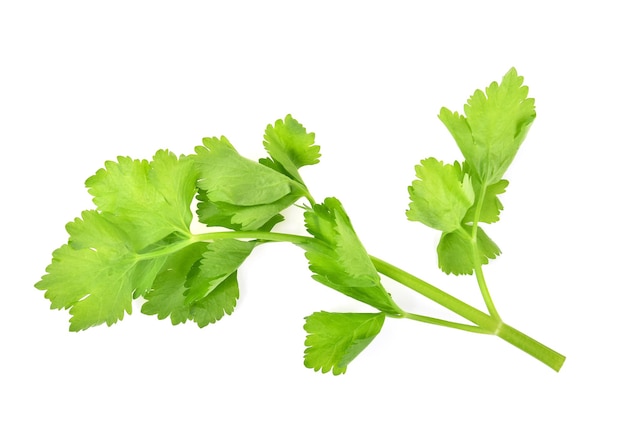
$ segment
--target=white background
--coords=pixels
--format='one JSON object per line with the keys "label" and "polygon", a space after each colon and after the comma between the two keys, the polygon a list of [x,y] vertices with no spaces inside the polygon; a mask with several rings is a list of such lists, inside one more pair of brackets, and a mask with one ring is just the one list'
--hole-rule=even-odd
{"label": "white background", "polygon": [[[0,120],[3,284],[0,329],[0,441],[7,443],[60,442],[195,442],[240,443],[384,442],[465,443],[625,442],[624,321],[624,128],[624,14],[617,1],[505,2],[358,2],[309,2],[131,2],[5,1],[0,8]],[[242,295],[234,315],[202,330],[193,325],[178,326],[139,314],[140,304],[122,323],[70,334],[67,312],[50,311],[42,292],[33,288],[51,259],[51,251],[67,241],[64,225],[92,204],[82,182],[108,160],[123,155],[148,159],[158,147],[189,154],[202,137],[225,135],[246,157],[263,157],[262,134],[267,124],[290,113],[316,134],[323,153],[321,164],[301,170],[317,200],[331,195],[342,199],[367,250],[480,307],[481,303],[473,277],[455,278],[437,271],[435,252],[437,233],[404,218],[414,163],[433,155],[449,162],[461,156],[437,115],[442,105],[459,111],[469,94],[502,76],[512,65],[524,76],[536,101],[538,117],[507,176],[512,183],[503,198],[505,209],[500,223],[487,229],[504,254],[484,269],[497,306],[506,321],[569,357],[559,375],[502,340],[405,321],[388,320],[377,340],[338,378],[303,368],[303,317],[317,310],[364,310],[363,306],[313,282],[301,251],[289,244],[260,247],[240,271]],[[388,286],[403,307],[429,314],[445,314],[408,290]],[[282,230],[299,233],[299,213],[293,210]]]}

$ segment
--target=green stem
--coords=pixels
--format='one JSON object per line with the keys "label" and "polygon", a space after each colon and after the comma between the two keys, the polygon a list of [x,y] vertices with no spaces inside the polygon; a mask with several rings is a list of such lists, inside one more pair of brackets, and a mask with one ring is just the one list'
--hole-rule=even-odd
{"label": "green stem", "polygon": [[490,314],[496,319],[501,320],[500,316],[496,309],[487,286],[478,255],[477,247],[474,248],[475,262],[475,271],[478,284],[485,303]]}
{"label": "green stem", "polygon": [[495,334],[499,337],[510,343],[539,360],[558,372],[564,363],[566,357],[510,326],[503,323]]}
{"label": "green stem", "polygon": [[477,241],[480,216],[486,193],[487,186],[483,183],[480,190],[479,197],[474,214],[471,241],[473,253],[473,259],[476,278],[485,303],[490,314],[496,319],[500,320],[501,318],[490,295],[482,269],[482,264]]}
{"label": "green stem", "polygon": [[478,326],[459,323],[421,315],[410,313],[405,312],[402,317],[425,323],[452,328],[456,329],[475,333],[490,334],[491,332],[484,329]]}
{"label": "green stem", "polygon": [[306,242],[310,242],[313,238],[309,236],[304,236],[277,232],[257,231],[218,231],[192,235],[191,240],[193,242],[203,242],[221,239],[251,239],[281,242],[289,242],[294,244],[298,244]]}
{"label": "green stem", "polygon": [[191,238],[187,238],[178,242],[173,243],[165,247],[157,249],[152,250],[148,252],[136,253],[136,260],[140,261],[157,258],[165,255],[169,255],[177,252],[185,248],[195,242]]}
{"label": "green stem", "polygon": [[564,356],[497,319],[467,304],[451,295],[404,271],[390,264],[375,257],[370,256],[373,263],[380,273],[412,289],[475,324],[479,327],[501,338],[539,360],[554,370],[559,371],[565,360]]}
{"label": "green stem", "polygon": [[252,239],[269,241],[288,242],[295,244],[311,241],[312,237],[282,233],[259,231],[218,231],[198,234],[194,234],[187,238],[162,248],[137,255],[137,260],[145,260],[172,254],[183,249],[192,244],[198,242],[209,242],[220,239]]}

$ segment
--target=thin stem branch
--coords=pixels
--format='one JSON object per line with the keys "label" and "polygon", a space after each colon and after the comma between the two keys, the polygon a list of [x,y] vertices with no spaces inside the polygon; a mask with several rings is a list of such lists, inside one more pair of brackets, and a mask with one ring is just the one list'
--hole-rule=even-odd
{"label": "thin stem branch", "polygon": [[459,323],[421,315],[405,312],[403,316],[405,318],[425,323],[452,328],[475,333],[488,334],[492,333],[478,326]]}
{"label": "thin stem branch", "polygon": [[284,233],[260,231],[219,231],[191,235],[190,237],[166,246],[166,247],[143,253],[137,254],[137,261],[145,260],[172,254],[183,249],[196,242],[209,242],[221,239],[253,239],[266,241],[285,242],[289,242],[297,245],[304,242],[309,242],[315,238],[310,237]]}
{"label": "thin stem branch", "polygon": [[196,234],[191,237],[192,242],[196,242],[203,241],[203,242],[221,239],[251,239],[281,242],[289,242],[297,245],[305,242],[309,242],[314,239],[313,237],[278,232],[256,231],[220,231],[218,232],[212,232]]}
{"label": "thin stem branch", "polygon": [[[490,314],[496,319],[501,320],[501,318],[494,304],[487,286],[486,282],[480,261],[479,257],[475,257],[475,270],[477,281],[479,287],[485,303]],[[475,248],[475,256],[478,256],[477,248]]]}
{"label": "thin stem branch", "polygon": [[480,188],[479,198],[475,209],[472,229],[471,242],[472,246],[474,267],[478,285],[487,308],[490,314],[497,320],[502,320],[496,309],[487,286],[485,278],[482,269],[482,262],[479,251],[478,242],[478,232],[480,217],[485,198],[487,186],[484,182]]}

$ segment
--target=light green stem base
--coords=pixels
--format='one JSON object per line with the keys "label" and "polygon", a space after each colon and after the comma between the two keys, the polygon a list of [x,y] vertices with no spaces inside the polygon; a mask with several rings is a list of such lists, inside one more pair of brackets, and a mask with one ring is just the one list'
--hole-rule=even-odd
{"label": "light green stem base", "polygon": [[529,354],[554,370],[558,372],[562,366],[566,358],[562,355],[503,322],[469,305],[449,294],[402,270],[375,257],[371,257],[373,263],[380,273],[410,288],[468,320],[487,332],[497,336]]}

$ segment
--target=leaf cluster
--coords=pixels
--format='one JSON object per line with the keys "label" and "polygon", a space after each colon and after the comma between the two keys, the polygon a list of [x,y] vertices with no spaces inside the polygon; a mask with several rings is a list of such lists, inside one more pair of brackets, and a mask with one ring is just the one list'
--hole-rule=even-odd
{"label": "leaf cluster", "polygon": [[[69,309],[71,316],[70,331],[78,331],[104,323],[110,326],[132,312],[133,300],[142,298],[141,312],[178,324],[192,321],[202,328],[234,312],[239,296],[238,269],[257,246],[269,240],[261,238],[283,220],[281,212],[303,198],[311,202],[304,215],[305,224],[312,237],[298,239],[298,244],[304,248],[316,280],[349,296],[395,316],[400,310],[382,286],[378,275],[339,201],[331,198],[319,205],[314,202],[299,172],[301,167],[318,163],[320,155],[314,136],[290,115],[266,128],[263,145],[269,157],[254,161],[241,156],[225,137],[204,139],[191,156],[177,156],[166,150],[159,150],[151,161],[121,157],[109,162],[85,182],[95,206],[67,225],[68,242],[53,252],[53,260],[36,287],[44,291],[53,309]],[[306,329],[309,333],[305,362],[307,366],[324,371],[345,372],[346,366],[380,330],[385,315],[375,315],[377,329],[368,327],[362,314],[316,313],[307,318]],[[193,217],[191,206],[196,199],[198,221],[210,228],[220,227],[226,231],[193,234],[190,228]],[[339,338],[343,345],[328,353],[326,338]]]}
{"label": "leaf cluster", "polygon": [[[70,330],[77,331],[103,323],[111,325],[132,311],[132,300],[143,296],[142,312],[168,318],[175,324],[192,320],[202,327],[233,312],[238,297],[237,270],[259,242],[222,238],[208,243],[193,236],[190,229],[193,216],[191,205],[194,197],[198,199],[198,217],[205,225],[244,230],[268,230],[282,219],[280,212],[308,192],[300,182],[278,170],[283,164],[272,158],[274,169],[240,156],[225,138],[204,140],[195,155],[178,157],[166,150],[159,150],[151,161],[121,157],[109,162],[85,183],[96,207],[67,225],[69,241],[53,253],[53,259],[37,287],[45,291],[52,307],[70,309]],[[293,159],[284,153],[288,170],[317,161],[315,156]],[[269,127],[267,132],[274,136],[268,146],[274,154],[285,135]],[[294,132],[294,136],[311,136],[289,115],[285,120]],[[306,137],[301,141],[310,145]]]}
{"label": "leaf cluster", "polygon": [[463,163],[446,164],[433,158],[424,159],[415,168],[416,178],[409,188],[410,205],[406,213],[409,220],[419,222],[442,232],[437,250],[439,268],[449,274],[471,274],[479,267],[496,258],[502,252],[479,224],[483,223],[490,224],[498,221],[503,207],[499,196],[505,192],[508,182],[502,178],[506,170],[513,160],[535,117],[534,99],[528,98],[528,89],[515,69],[511,69],[503,78],[500,84],[494,82],[483,91],[477,90],[469,99],[464,108],[465,115],[442,108],[439,117],[454,138],[464,158]]}
{"label": "leaf cluster", "polygon": [[67,244],[54,251],[52,261],[46,270],[47,274],[36,285],[51,302],[51,307],[69,309],[71,315],[70,330],[78,331],[103,323],[111,325],[132,312],[132,299],[148,295],[152,290],[154,281],[162,274],[166,256],[150,254],[164,244],[186,243],[190,237],[189,227],[192,219],[190,205],[195,193],[196,175],[192,159],[184,156],[178,157],[168,151],[162,150],[156,153],[152,161],[134,160],[127,157],[118,157],[117,162],[110,161],[85,183],[93,197],[97,209],[84,211],[81,216],[66,226],[69,237]]}

